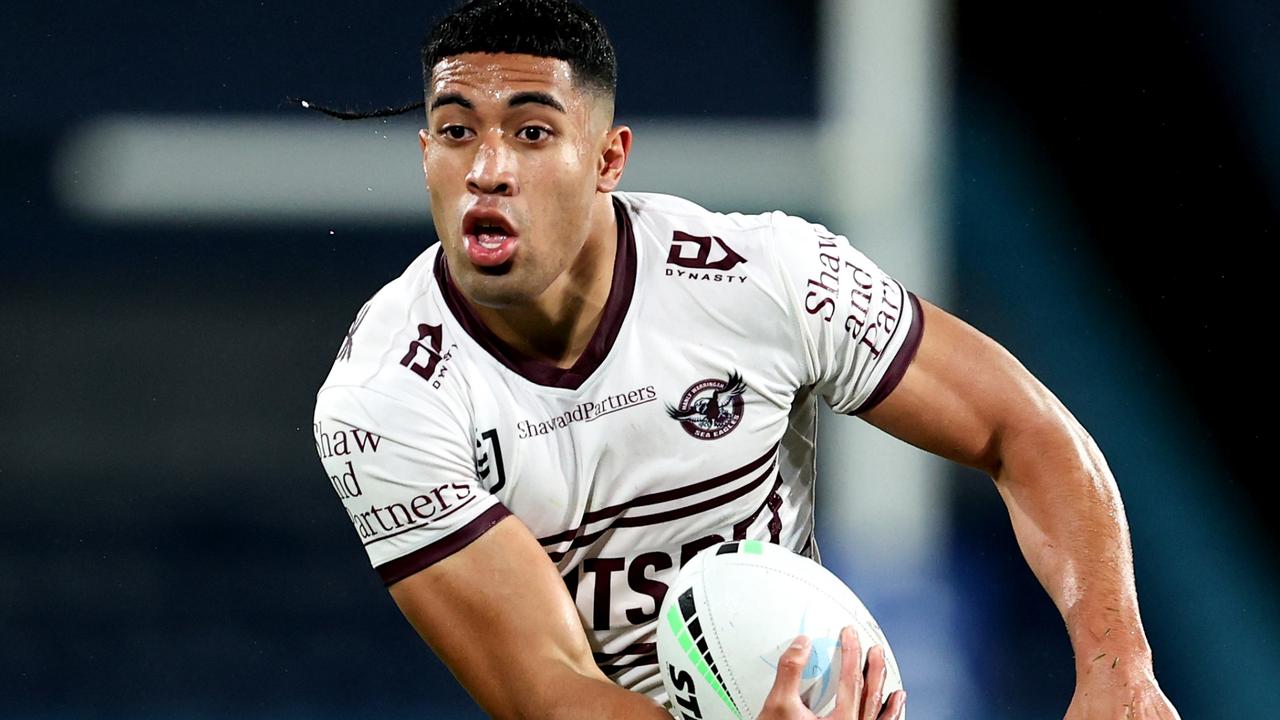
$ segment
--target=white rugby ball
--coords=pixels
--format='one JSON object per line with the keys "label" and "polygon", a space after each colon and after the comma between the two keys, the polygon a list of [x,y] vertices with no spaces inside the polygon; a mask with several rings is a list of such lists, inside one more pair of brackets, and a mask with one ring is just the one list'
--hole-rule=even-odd
{"label": "white rugby ball", "polygon": [[734,541],[704,549],[684,567],[664,598],[658,619],[657,653],[671,710],[679,720],[756,720],[774,681],[778,659],[798,634],[811,639],[811,655],[802,677],[801,696],[807,706],[820,717],[832,712],[840,671],[840,630],[851,625],[857,629],[862,655],[859,662],[863,668],[869,648],[880,644],[885,650],[887,669],[883,698],[903,687],[898,666],[880,627],[855,594],[833,574],[815,562],[774,544],[757,541]]}

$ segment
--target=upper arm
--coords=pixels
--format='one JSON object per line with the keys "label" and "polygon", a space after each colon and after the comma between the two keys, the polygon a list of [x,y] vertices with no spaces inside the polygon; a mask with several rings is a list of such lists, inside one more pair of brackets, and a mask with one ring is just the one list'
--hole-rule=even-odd
{"label": "upper arm", "polygon": [[962,321],[909,292],[842,237],[793,217],[775,216],[775,244],[781,268],[795,302],[809,374],[803,382],[813,383],[835,412],[858,415],[883,430],[932,453],[998,475],[1008,440],[1030,431],[1061,437],[1083,438],[1083,431],[1057,399],[1000,345]]}
{"label": "upper arm", "polygon": [[578,613],[560,576],[528,529],[518,519],[508,516],[462,550],[390,586],[390,592],[403,614],[487,713],[494,717],[520,717],[530,707],[542,706],[544,693],[571,676],[609,683],[595,665]]}
{"label": "upper arm", "polygon": [[477,478],[469,422],[449,403],[436,395],[416,397],[409,403],[365,387],[333,387],[322,390],[317,402],[314,426],[317,451],[331,484],[371,562],[387,585],[393,583],[465,547],[508,513],[506,509]]}
{"label": "upper arm", "polygon": [[619,689],[596,666],[576,608],[558,572],[530,531],[493,496],[477,478],[468,423],[460,406],[431,395],[410,404],[366,388],[337,387],[324,390],[317,404],[315,427],[317,451],[371,561],[406,617],[488,714],[500,718],[549,717],[548,708],[568,718],[645,717],[646,711],[665,712],[645,697]]}
{"label": "upper arm", "polygon": [[969,325],[926,301],[921,301],[923,330],[917,352],[898,384],[879,405],[860,415],[869,423],[905,441],[930,452],[995,475],[1000,467],[1000,445],[1011,434],[1049,423],[1075,423],[1056,398],[1004,348]]}
{"label": "upper arm", "polygon": [[[410,404],[364,386],[326,388],[318,398],[315,425],[317,452],[371,562],[405,615],[486,710],[499,717],[511,717],[518,701],[526,703],[548,672],[563,668],[585,673],[597,672],[577,612],[556,570],[529,531],[478,481],[466,419],[459,405],[434,395]],[[516,691],[526,680],[533,684]]]}

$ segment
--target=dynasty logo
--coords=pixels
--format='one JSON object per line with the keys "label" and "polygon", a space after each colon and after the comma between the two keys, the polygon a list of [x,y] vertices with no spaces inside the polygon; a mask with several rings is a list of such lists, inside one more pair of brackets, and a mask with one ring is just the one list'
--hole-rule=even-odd
{"label": "dynasty logo", "polygon": [[[452,350],[457,347],[456,343],[450,345],[448,349],[442,351],[443,337],[443,329],[441,325],[424,323],[418,325],[418,338],[409,344],[407,352],[400,360],[400,364],[416,374],[436,389],[440,388],[442,379],[448,371],[448,366],[441,364],[452,359]],[[439,366],[439,375],[435,375]]]}
{"label": "dynasty logo", "polygon": [[698,439],[709,440],[724,436],[737,427],[743,415],[745,404],[743,396],[746,390],[745,380],[735,371],[731,371],[727,379],[704,379],[691,385],[683,395],[678,406],[667,405],[668,416],[678,421],[687,433]]}
{"label": "dynasty logo", "polygon": [[728,272],[748,261],[717,236],[704,237],[695,236],[677,230],[673,236],[667,259],[668,266],[665,270],[666,276],[697,281],[731,284],[735,282],[745,284],[747,276]]}

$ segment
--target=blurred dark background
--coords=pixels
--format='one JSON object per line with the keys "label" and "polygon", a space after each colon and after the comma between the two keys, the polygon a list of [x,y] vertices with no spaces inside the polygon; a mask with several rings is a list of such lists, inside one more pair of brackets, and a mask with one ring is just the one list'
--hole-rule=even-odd
{"label": "blurred dark background", "polygon": [[[102,169],[58,165],[76,135],[100,117],[197,117],[331,122],[286,106],[286,95],[363,108],[414,100],[421,90],[417,43],[447,3],[182,2],[87,3],[7,3],[0,32],[0,338],[0,491],[5,499],[0,536],[0,717],[365,717],[410,711],[425,717],[475,717],[470,701],[397,613],[368,564],[315,460],[309,425],[314,395],[355,310],[435,238],[425,215],[416,223],[360,222],[336,211],[285,222],[115,218],[78,212],[66,194],[66,177]],[[947,110],[948,234],[956,258],[952,309],[1009,347],[1080,416],[1109,457],[1129,506],[1143,610],[1162,685],[1188,720],[1231,708],[1246,717],[1269,717],[1277,699],[1276,510],[1270,499],[1271,387],[1266,294],[1280,215],[1280,8],[1271,2],[1186,0],[1091,7],[957,0],[951,4]],[[805,1],[662,2],[594,4],[620,51],[619,118],[808,122],[817,118],[819,6]],[[1020,718],[1060,716],[1071,695],[1071,658],[1060,621],[1020,558],[1002,506],[986,481],[959,470],[949,490],[948,570],[964,606],[965,672],[977,689],[945,718]],[[410,131],[393,138],[412,157],[417,143]],[[899,656],[910,688],[914,660]]]}

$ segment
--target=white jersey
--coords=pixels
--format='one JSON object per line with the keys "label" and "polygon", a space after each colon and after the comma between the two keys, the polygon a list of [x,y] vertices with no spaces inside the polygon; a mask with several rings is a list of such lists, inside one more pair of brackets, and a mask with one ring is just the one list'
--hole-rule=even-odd
{"label": "white jersey", "polygon": [[520,356],[481,324],[451,280],[438,244],[426,251],[361,309],[318,396],[314,427],[317,450],[373,565],[389,585],[458,551],[511,513],[536,536],[573,595],[599,667],[618,684],[665,702],[655,651],[655,620],[665,591],[680,567],[701,549],[732,538],[766,540],[814,558],[815,402],[820,395],[837,412],[855,414],[874,406],[894,388],[913,356],[923,329],[918,301],[838,235],[780,212],[753,216],[713,213],[677,197],[614,192],[618,244],[611,292],[591,344],[572,368],[561,369]]}

